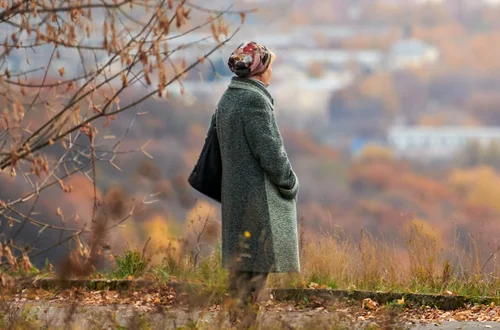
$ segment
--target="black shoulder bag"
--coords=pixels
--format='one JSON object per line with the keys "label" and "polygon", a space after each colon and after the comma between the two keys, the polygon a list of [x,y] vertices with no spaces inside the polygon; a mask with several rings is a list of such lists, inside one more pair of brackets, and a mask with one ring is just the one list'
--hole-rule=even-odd
{"label": "black shoulder bag", "polygon": [[220,202],[221,202],[222,163],[219,144],[216,127],[216,120],[217,112],[215,112],[208,131],[203,148],[202,149],[197,162],[193,170],[188,179],[189,184],[195,189],[208,197]]}

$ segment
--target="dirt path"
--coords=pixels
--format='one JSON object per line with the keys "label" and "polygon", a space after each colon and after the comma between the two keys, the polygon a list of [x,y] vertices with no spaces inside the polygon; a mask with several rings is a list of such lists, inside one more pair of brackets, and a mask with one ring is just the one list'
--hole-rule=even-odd
{"label": "dirt path", "polygon": [[[17,313],[19,322],[26,322],[38,328],[53,329],[63,328],[66,324],[72,324],[73,328],[90,330],[99,329],[176,329],[181,327],[197,325],[200,329],[219,329],[228,328],[228,324],[220,307],[215,306],[210,309],[189,311],[185,308],[157,308],[153,310],[144,306],[129,304],[74,306],[57,302],[24,301],[16,303],[6,303],[10,306],[4,310],[4,314],[7,318]],[[387,329],[487,329],[500,329],[500,322],[459,321],[425,320],[423,324],[418,320],[409,318],[410,313],[391,316],[387,313],[373,313],[363,316],[357,315],[356,310],[337,308],[297,309],[290,306],[280,305],[262,306],[258,315],[258,323],[262,329],[338,329],[333,325],[343,325],[345,329],[377,329],[377,326]]]}
{"label": "dirt path", "polygon": [[[63,290],[48,290],[32,288],[8,294],[0,294],[0,328],[5,327],[5,322],[25,322],[46,329],[58,329],[67,324],[74,324],[75,328],[88,330],[99,329],[174,329],[185,326],[196,325],[201,329],[227,329],[227,315],[221,306],[203,302],[203,308],[190,309],[186,307],[196,303],[200,306],[200,295],[193,297],[186,293],[177,293],[171,288],[158,289],[154,288],[121,291],[105,290],[86,290],[75,288]],[[428,307],[412,308],[403,300],[403,304],[381,304],[374,302],[358,301],[328,302],[317,300],[309,300],[305,306],[303,301],[283,301],[271,299],[261,303],[258,315],[258,323],[262,329],[374,329],[380,328],[389,329],[500,329],[500,308],[493,302],[486,305],[469,305],[464,308],[446,311]],[[344,327],[333,327],[338,324]]]}

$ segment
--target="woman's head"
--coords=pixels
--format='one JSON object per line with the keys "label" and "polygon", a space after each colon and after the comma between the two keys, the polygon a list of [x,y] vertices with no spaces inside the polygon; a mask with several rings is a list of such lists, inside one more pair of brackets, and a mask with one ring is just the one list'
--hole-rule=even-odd
{"label": "woman's head", "polygon": [[255,78],[260,80],[267,85],[269,85],[272,77],[272,64],[276,56],[273,52],[267,49],[266,47],[255,42],[243,42],[231,55],[228,62],[229,67],[231,71],[241,78]]}

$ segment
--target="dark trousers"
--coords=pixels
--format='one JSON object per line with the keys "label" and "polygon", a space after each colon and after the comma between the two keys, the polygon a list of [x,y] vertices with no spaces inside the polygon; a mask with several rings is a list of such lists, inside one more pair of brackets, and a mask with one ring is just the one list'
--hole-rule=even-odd
{"label": "dark trousers", "polygon": [[235,312],[231,318],[234,322],[236,318],[254,319],[255,314],[251,310],[252,305],[256,303],[260,297],[262,292],[266,285],[268,273],[264,273],[240,271],[231,270],[229,276],[229,292],[235,304],[236,309]]}

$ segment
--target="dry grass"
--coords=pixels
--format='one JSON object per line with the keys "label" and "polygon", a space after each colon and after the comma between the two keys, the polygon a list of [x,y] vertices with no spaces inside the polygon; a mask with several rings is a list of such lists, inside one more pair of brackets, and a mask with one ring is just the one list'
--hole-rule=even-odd
{"label": "dry grass", "polygon": [[[429,227],[420,222],[412,221],[402,229],[401,240],[389,240],[371,235],[363,230],[357,238],[341,232],[335,235],[307,236],[302,233],[300,238],[302,270],[300,274],[273,274],[267,285],[271,287],[302,288],[306,287],[321,288],[429,293],[441,293],[445,292],[473,296],[499,296],[500,285],[496,252],[483,260],[478,252],[476,240],[471,239],[467,246],[460,246],[458,238],[447,248]],[[147,252],[145,247],[140,251],[127,251],[107,277],[116,277],[118,273],[122,277],[148,277],[164,282],[173,281],[202,283],[204,288],[202,295],[207,296],[203,310],[210,310],[212,305],[223,303],[227,290],[228,272],[221,268],[221,254],[218,245],[208,250],[201,250],[200,246],[203,235],[198,233],[196,240],[189,242],[180,238],[179,244],[166,246],[160,251]],[[17,329],[37,329],[40,321],[28,313],[8,311],[4,310],[0,324],[2,328]],[[311,324],[303,327],[321,327],[327,329],[348,329],[352,325],[348,319],[335,314],[327,320],[312,319]],[[195,319],[184,325],[184,329],[205,329],[230,328],[224,313],[220,313],[209,324]],[[130,321],[135,325],[131,328],[146,329],[152,328],[140,314]],[[68,306],[74,306],[66,317],[66,324],[72,323],[80,301],[68,301]],[[393,325],[381,328],[394,329],[399,327],[396,315],[380,317]],[[262,329],[265,322],[265,314],[259,313],[259,318],[253,323],[253,329]],[[278,323],[272,325],[272,329],[290,329],[290,325]],[[160,262],[152,263],[151,254],[163,256]],[[222,312],[229,307],[222,304]]]}
{"label": "dry grass", "polygon": [[[328,235],[318,238],[303,239],[301,254],[302,270],[300,274],[290,275],[273,275],[270,285],[278,287],[313,287],[367,290],[396,291],[422,293],[448,293],[481,296],[498,296],[500,280],[496,256],[482,259],[478,253],[474,253],[475,242],[471,240],[469,249],[452,244],[447,250],[433,232],[418,222],[411,222],[403,231],[403,239],[391,241],[375,237],[362,231],[359,240],[344,234],[335,236]],[[486,272],[487,267],[492,271]]]}
{"label": "dry grass", "polygon": [[[469,240],[468,246],[460,246],[457,238],[447,247],[431,228],[418,221],[411,221],[402,229],[401,240],[392,240],[376,237],[362,230],[358,238],[339,231],[337,235],[309,236],[301,234],[301,274],[272,274],[268,283],[269,287],[302,288],[307,287],[358,290],[389,291],[424,293],[448,293],[472,296],[499,296],[500,281],[496,253],[483,259],[477,251],[475,240]],[[182,282],[195,282],[204,284],[207,292],[220,296],[226,292],[227,272],[221,268],[220,246],[216,246],[212,251],[199,254],[198,243],[189,248],[181,243],[184,248],[177,249],[170,247],[157,252],[164,256],[160,263],[148,265],[145,276],[151,276],[160,281],[176,280]]]}

